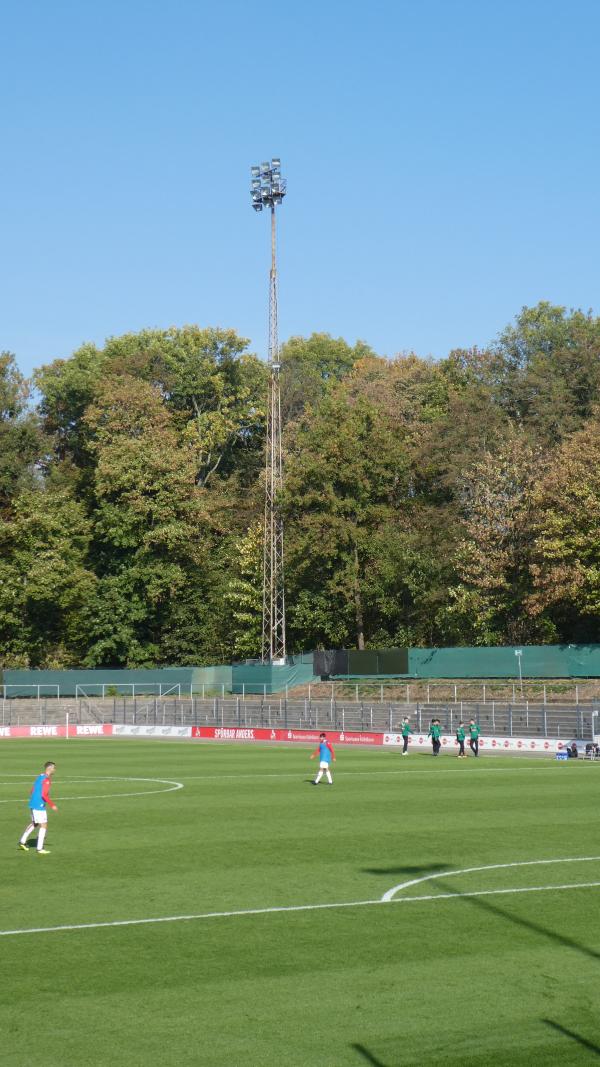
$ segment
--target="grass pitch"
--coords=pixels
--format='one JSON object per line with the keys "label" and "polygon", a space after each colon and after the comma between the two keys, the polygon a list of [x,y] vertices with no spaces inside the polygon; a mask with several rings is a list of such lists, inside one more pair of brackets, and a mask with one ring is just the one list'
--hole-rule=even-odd
{"label": "grass pitch", "polygon": [[[401,1067],[412,1065],[588,1064],[600,1057],[599,995],[600,991],[600,844],[597,815],[600,765],[525,758],[434,759],[423,754],[338,749],[334,785],[311,786],[310,750],[161,743],[157,741],[7,741],[1,748],[0,818],[2,850],[0,1047],[2,1067],[143,1067],[243,1067]],[[52,794],[61,811],[50,817],[46,857],[17,851],[17,840],[28,819],[26,800],[33,779],[47,758],[58,763]],[[398,885],[392,903],[379,902]],[[83,927],[30,932],[38,927]]]}

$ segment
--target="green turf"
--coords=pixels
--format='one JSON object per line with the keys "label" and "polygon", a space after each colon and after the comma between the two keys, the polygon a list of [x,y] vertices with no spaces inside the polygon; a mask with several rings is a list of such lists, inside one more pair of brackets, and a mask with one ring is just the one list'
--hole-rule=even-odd
{"label": "green turf", "polygon": [[[2,995],[0,1046],[2,1067],[122,1067],[207,1065],[211,1067],[465,1065],[585,1064],[599,1059],[600,887],[445,898],[450,893],[600,882],[600,861],[506,868],[453,876],[445,872],[471,867],[533,860],[600,856],[597,822],[600,765],[498,757],[466,761],[415,754],[404,760],[397,752],[339,750],[335,786],[311,787],[308,750],[131,741],[4,742],[1,749],[0,806],[2,853],[1,930],[266,908],[378,900],[389,888],[413,878],[441,874],[398,895],[441,899],[7,936],[1,937]],[[58,762],[53,793],[61,811],[50,819],[47,858],[17,851],[15,843],[27,817],[26,798],[33,776],[48,757]],[[183,783],[184,789],[138,796],[122,794],[164,787],[127,778],[167,779]]]}

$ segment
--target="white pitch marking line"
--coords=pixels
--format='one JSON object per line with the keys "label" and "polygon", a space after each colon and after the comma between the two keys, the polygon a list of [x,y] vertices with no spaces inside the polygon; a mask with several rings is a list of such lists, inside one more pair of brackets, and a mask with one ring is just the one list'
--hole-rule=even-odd
{"label": "white pitch marking line", "polygon": [[[239,774],[183,775],[183,782],[204,781],[258,780],[272,778],[291,778],[297,780],[312,771],[312,767],[305,772],[274,772]],[[78,778],[82,781],[107,781],[111,780],[132,781],[168,782],[173,785],[173,790],[155,790],[124,794],[110,794],[86,797],[73,797],[61,799],[100,799],[124,796],[150,795],[184,788],[183,783],[172,780],[152,779],[140,779],[113,777],[99,777],[95,779]],[[489,772],[500,773],[507,773],[531,771],[555,771],[555,764],[541,766],[513,767],[486,767],[470,773],[484,774]],[[346,777],[388,775],[393,776],[406,774],[408,769],[361,771],[336,771],[336,777]],[[429,776],[443,774],[455,774],[460,772],[444,768],[439,770],[415,769],[407,772],[412,775]],[[14,777],[24,781],[31,781],[30,776],[5,773],[2,778]],[[16,800],[0,800],[0,804],[22,802]],[[72,780],[80,776],[66,776]]]}
{"label": "white pitch marking line", "polygon": [[[380,769],[365,771],[352,771],[336,770],[336,777],[344,777],[390,775],[430,776],[444,774],[457,774],[462,772],[455,769],[445,768],[437,769],[415,768],[411,770],[407,767],[393,769]],[[207,781],[275,778],[293,778],[297,779],[303,775],[303,770],[295,772],[265,772],[238,774],[182,775],[183,781]],[[528,765],[519,767],[493,767],[486,762],[478,764],[478,769],[473,768],[470,774],[507,773],[534,771],[556,772],[556,767],[553,761],[540,766],[532,763],[539,764],[540,757],[530,757],[522,756],[520,760]],[[83,781],[119,780],[164,781],[161,779],[130,779],[114,777],[87,779],[80,777]],[[4,773],[3,778],[12,777],[27,781],[31,780],[28,775]],[[390,752],[377,754],[391,759],[397,754]],[[214,745],[221,749],[229,748],[230,744]],[[579,765],[584,767],[585,761],[581,760]],[[67,776],[72,780],[80,776]],[[310,773],[314,769],[310,767],[306,773]]]}
{"label": "white pitch marking line", "polygon": [[396,893],[419,884],[446,877],[454,877],[465,874],[491,870],[504,869],[528,866],[600,861],[600,856],[592,856],[590,857],[576,857],[557,859],[544,859],[532,861],[522,861],[473,867],[457,870],[449,870],[428,874],[424,876],[404,882],[388,890],[381,898],[381,902],[391,902]]}
{"label": "white pitch marking line", "polygon": [[[282,778],[297,778],[302,776],[302,771],[297,772],[274,772],[239,774],[192,775],[182,775],[183,781],[203,781],[243,779]],[[456,774],[461,772],[445,768],[438,770],[410,770],[402,768],[390,770],[352,771],[336,770],[336,777],[346,777],[384,775],[423,775]],[[507,773],[531,771],[556,771],[553,763],[547,766],[509,767],[486,767],[473,773],[483,774],[488,772],[501,773]],[[312,766],[307,773],[313,770]]]}
{"label": "white pitch marking line", "polygon": [[[56,796],[61,804],[66,801],[98,799],[111,799],[125,797],[147,796],[177,791],[184,788],[183,783],[177,781],[154,778],[122,777],[115,776],[107,777],[100,777],[88,779],[75,776],[67,776],[62,780],[66,782],[77,777],[77,784],[83,784],[89,782],[114,781],[159,783],[168,786],[168,788],[126,792],[114,794],[107,794],[72,796]],[[19,803],[24,803],[23,798],[1,799],[0,804]]]}
{"label": "white pitch marking line", "polygon": [[381,899],[306,905],[298,905],[169,916],[153,918],[62,925],[49,927],[26,928],[10,930],[0,930],[0,937],[97,929],[170,923],[201,920],[320,910],[373,906],[388,903],[394,905],[410,903],[438,901],[444,899],[466,899],[471,897],[565,890],[600,887],[600,881],[583,883],[572,883],[558,885],[495,889],[438,895],[432,894],[387,901]]}

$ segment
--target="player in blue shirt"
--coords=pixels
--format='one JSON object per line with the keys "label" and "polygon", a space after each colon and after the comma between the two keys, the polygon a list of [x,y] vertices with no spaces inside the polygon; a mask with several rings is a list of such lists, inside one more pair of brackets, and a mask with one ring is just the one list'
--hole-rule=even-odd
{"label": "player in blue shirt", "polygon": [[325,733],[321,733],[318,747],[312,754],[310,758],[312,759],[319,755],[319,772],[312,784],[318,785],[323,775],[325,774],[330,785],[334,784],[332,778],[330,771],[330,762],[336,760],[333,748],[327,739]]}
{"label": "player in blue shirt", "polygon": [[44,771],[35,779],[31,792],[29,803],[31,820],[21,837],[19,843],[19,849],[28,852],[27,840],[30,834],[37,828],[38,832],[36,850],[38,854],[45,855],[49,854],[49,850],[44,849],[44,844],[47,828],[47,815],[46,804],[56,811],[57,807],[50,798],[51,779],[55,769],[55,762],[47,762],[44,767]]}

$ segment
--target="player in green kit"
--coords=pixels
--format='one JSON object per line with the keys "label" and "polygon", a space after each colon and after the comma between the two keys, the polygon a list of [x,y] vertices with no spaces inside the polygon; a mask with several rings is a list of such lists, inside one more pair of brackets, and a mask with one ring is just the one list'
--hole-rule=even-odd
{"label": "player in green kit", "polygon": [[478,757],[480,729],[479,725],[471,718],[469,725],[469,745],[475,757]]}
{"label": "player in green kit", "polygon": [[412,733],[412,729],[410,725],[408,717],[405,716],[402,721],[401,730],[403,741],[403,749],[402,754],[403,756],[408,754],[408,746],[410,737]]}
{"label": "player in green kit", "polygon": [[458,758],[466,758],[465,751],[465,739],[466,735],[464,727],[464,723],[460,722],[456,732],[456,739],[459,745],[459,749]]}
{"label": "player in green kit", "polygon": [[428,733],[431,738],[432,746],[432,752],[433,756],[438,756],[441,746],[441,742],[440,738],[441,734],[441,725],[439,719],[432,719]]}

